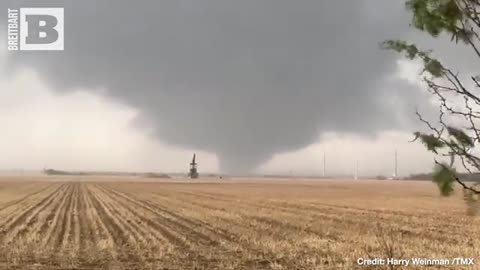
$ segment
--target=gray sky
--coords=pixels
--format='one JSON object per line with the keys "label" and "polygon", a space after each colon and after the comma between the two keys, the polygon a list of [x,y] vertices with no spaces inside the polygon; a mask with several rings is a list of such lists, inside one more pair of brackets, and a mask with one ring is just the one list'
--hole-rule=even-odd
{"label": "gray sky", "polygon": [[[428,112],[431,108],[418,82],[418,66],[399,59],[394,53],[380,50],[378,43],[386,39],[419,37],[409,28],[410,18],[403,7],[403,1],[362,0],[338,1],[244,0],[240,1],[214,0],[148,1],[106,0],[58,1],[39,0],[35,1],[1,1],[0,8],[6,11],[7,7],[65,7],[65,52],[8,52],[3,48],[0,57],[4,71],[0,83],[0,119],[6,131],[0,139],[0,168],[40,168],[44,165],[67,169],[184,171],[193,150],[201,154],[201,171],[322,173],[323,150],[328,152],[329,172],[339,174],[351,173],[355,159],[359,158],[363,174],[391,174],[393,170],[393,150],[398,147],[402,174],[430,170],[432,159],[420,145],[406,143],[419,125],[413,114],[416,105]],[[425,45],[434,44],[426,39]]]}

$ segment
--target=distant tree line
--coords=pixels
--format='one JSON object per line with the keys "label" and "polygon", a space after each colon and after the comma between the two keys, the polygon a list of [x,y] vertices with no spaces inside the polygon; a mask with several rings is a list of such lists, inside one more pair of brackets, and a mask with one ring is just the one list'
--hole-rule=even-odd
{"label": "distant tree line", "polygon": [[49,175],[66,176],[64,175],[71,176],[86,176],[90,175],[103,176],[135,176],[151,178],[171,178],[170,175],[162,173],[155,173],[151,172],[147,173],[123,172],[74,172],[66,171],[51,169],[44,169],[43,172],[44,174]]}
{"label": "distant tree line", "polygon": [[[461,178],[463,181],[468,182],[480,182],[480,173],[457,173],[457,177]],[[420,174],[413,174],[406,178],[406,180],[422,180],[431,181],[433,178],[433,173],[424,173]]]}
{"label": "distant tree line", "polygon": [[52,169],[45,169],[43,170],[44,174],[49,175],[85,175],[85,173],[77,172],[73,172],[63,171]]}

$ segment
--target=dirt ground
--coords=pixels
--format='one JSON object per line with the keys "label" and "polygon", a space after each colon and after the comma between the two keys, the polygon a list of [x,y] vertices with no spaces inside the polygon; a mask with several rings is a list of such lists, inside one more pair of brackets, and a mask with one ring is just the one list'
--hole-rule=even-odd
{"label": "dirt ground", "polygon": [[[480,220],[465,214],[465,205],[460,192],[452,198],[441,198],[434,184],[427,182],[312,180],[273,180],[243,179],[205,180],[198,182],[183,180],[160,182],[139,178],[91,177],[2,177],[0,184],[0,269],[17,269],[407,269],[412,267],[395,267],[391,265],[359,266],[357,259],[390,258],[402,259],[421,258],[433,259],[474,258],[480,265]],[[476,269],[471,267],[451,266],[415,267],[415,269]]]}

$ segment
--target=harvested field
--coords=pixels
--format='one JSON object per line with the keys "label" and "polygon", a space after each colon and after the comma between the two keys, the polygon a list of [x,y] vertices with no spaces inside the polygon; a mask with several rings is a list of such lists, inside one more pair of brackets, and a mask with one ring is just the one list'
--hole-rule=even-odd
{"label": "harvested field", "polygon": [[[460,195],[449,198],[441,198],[433,184],[417,182],[365,181],[275,181],[206,183],[149,183],[101,181],[68,181],[66,177],[63,182],[0,182],[0,268],[17,269],[405,269],[386,267],[361,267],[357,265],[357,258],[408,258],[451,259],[456,257],[473,258],[480,264],[480,221],[465,214],[465,206]],[[433,269],[446,267],[414,267],[418,269]]]}

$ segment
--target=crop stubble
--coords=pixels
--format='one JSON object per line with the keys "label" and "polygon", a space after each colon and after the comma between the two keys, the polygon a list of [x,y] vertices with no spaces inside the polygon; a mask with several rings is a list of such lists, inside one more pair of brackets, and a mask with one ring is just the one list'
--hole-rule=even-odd
{"label": "crop stubble", "polygon": [[480,225],[478,220],[465,215],[465,207],[460,197],[440,198],[432,184],[413,182],[409,183],[328,181],[294,181],[210,183],[79,182],[74,180],[61,182],[0,183],[0,268],[25,269],[209,269],[354,269],[358,258],[389,256],[385,243],[392,245],[393,256],[404,258],[418,257],[439,258],[471,257],[479,260]]}

